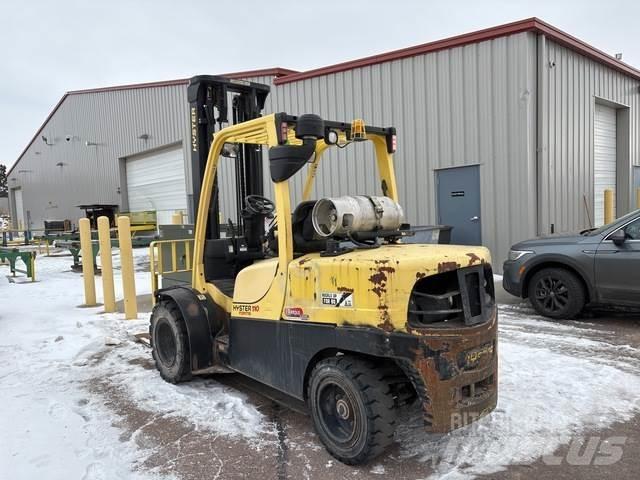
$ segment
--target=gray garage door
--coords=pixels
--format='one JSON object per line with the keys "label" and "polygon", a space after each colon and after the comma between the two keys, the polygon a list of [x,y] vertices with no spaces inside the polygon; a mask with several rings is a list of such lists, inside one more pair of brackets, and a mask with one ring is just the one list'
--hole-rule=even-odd
{"label": "gray garage door", "polygon": [[441,225],[448,225],[453,227],[451,234],[451,243],[465,245],[481,245],[480,194],[480,185],[479,166],[473,166],[445,169],[436,171],[438,220]]}
{"label": "gray garage door", "polygon": [[[595,109],[594,132],[594,212],[595,226],[598,227],[604,224],[604,189],[613,189],[615,199],[616,183],[616,109],[604,105],[596,104]],[[614,215],[615,213],[615,201],[614,203]]]}

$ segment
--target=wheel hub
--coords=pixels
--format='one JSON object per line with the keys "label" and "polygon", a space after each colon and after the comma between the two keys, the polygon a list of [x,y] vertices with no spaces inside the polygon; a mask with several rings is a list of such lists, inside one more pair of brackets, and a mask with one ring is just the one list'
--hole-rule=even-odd
{"label": "wheel hub", "polygon": [[564,283],[560,279],[551,277],[543,277],[538,284],[538,291],[536,295],[537,300],[541,303],[544,308],[549,311],[559,311],[566,307],[569,300],[568,290]]}
{"label": "wheel hub", "polygon": [[336,402],[336,411],[339,417],[344,420],[348,419],[350,416],[350,409],[348,403],[343,399],[338,399]]}

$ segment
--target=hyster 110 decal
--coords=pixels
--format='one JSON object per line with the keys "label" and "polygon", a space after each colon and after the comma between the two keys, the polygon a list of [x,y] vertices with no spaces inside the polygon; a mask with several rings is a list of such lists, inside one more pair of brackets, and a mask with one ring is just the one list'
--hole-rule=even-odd
{"label": "hyster 110 decal", "polygon": [[323,306],[344,307],[353,307],[353,292],[321,292],[321,301]]}

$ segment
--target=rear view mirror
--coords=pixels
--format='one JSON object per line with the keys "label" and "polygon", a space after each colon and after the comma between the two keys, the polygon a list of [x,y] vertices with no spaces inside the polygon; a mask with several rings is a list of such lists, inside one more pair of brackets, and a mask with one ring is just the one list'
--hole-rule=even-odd
{"label": "rear view mirror", "polygon": [[618,246],[622,245],[625,242],[626,238],[626,234],[624,230],[625,229],[619,229],[613,233],[609,236],[609,240],[613,241],[614,244]]}

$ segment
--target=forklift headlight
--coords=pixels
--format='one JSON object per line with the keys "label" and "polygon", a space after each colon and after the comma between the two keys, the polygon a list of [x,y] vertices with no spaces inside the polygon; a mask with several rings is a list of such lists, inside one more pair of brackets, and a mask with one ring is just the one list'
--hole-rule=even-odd
{"label": "forklift headlight", "polygon": [[528,254],[532,254],[536,253],[534,251],[526,250],[510,250],[509,253],[508,257],[509,261],[515,261],[519,259]]}
{"label": "forklift headlight", "polygon": [[325,142],[330,145],[334,145],[337,144],[338,140],[338,133],[334,130],[328,130],[325,136]]}

